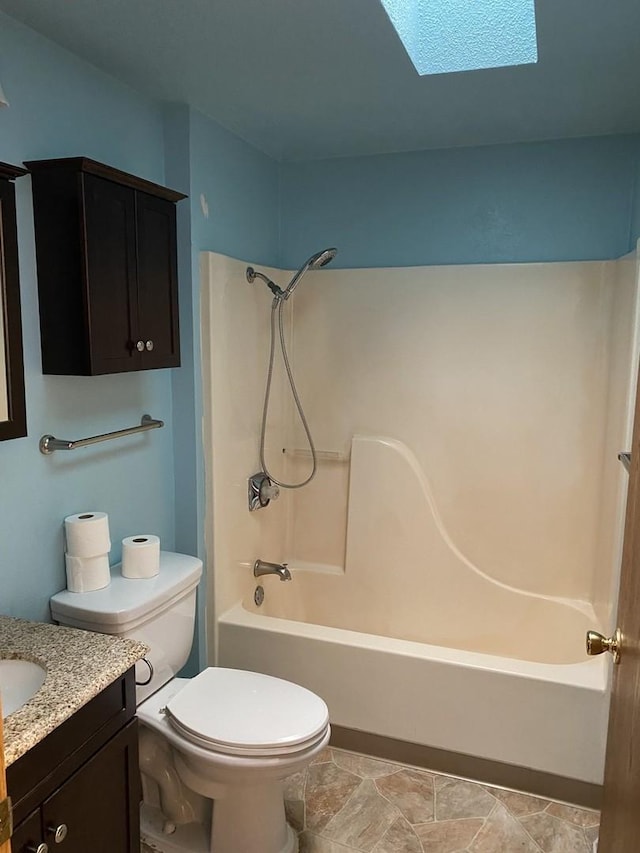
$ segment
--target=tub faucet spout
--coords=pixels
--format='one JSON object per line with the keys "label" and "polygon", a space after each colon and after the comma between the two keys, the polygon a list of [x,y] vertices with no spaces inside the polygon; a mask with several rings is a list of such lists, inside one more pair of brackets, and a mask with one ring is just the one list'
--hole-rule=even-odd
{"label": "tub faucet spout", "polygon": [[278,575],[281,581],[287,581],[292,580],[292,576],[288,568],[286,563],[279,564],[275,563],[267,562],[257,559],[254,565],[253,573],[256,578],[268,575]]}

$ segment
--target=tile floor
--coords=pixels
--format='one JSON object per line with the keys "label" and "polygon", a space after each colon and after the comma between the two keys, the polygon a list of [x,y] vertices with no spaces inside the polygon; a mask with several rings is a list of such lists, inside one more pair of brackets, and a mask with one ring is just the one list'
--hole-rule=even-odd
{"label": "tile floor", "polygon": [[597,812],[576,808],[535,797],[469,782],[336,749],[329,748],[305,772],[289,779],[286,788],[288,820],[300,833],[300,853],[459,853],[591,853],[597,833],[599,816]]}
{"label": "tile floor", "polygon": [[[598,829],[599,813],[531,796],[466,781],[329,747],[303,772],[288,779],[285,788],[287,815],[290,823],[299,832],[300,853],[591,853]],[[141,853],[153,853],[143,844]]]}

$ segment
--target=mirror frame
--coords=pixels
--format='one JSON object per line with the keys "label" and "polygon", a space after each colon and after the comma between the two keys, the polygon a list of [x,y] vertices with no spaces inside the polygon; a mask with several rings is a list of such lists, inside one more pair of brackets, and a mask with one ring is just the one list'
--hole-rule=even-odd
{"label": "mirror frame", "polygon": [[0,320],[4,322],[5,358],[9,420],[0,421],[0,441],[27,436],[22,334],[15,193],[14,179],[28,173],[25,169],[0,162],[0,301],[3,310]]}

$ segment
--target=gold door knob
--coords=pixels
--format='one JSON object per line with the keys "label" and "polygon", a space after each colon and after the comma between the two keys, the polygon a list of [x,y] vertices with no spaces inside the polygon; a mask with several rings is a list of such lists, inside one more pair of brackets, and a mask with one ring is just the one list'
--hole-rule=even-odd
{"label": "gold door knob", "polygon": [[586,637],[586,650],[588,655],[593,656],[601,654],[605,652],[609,652],[613,655],[614,663],[616,664],[620,663],[622,636],[620,629],[616,629],[614,636],[611,638],[607,638],[599,632],[593,631],[588,631]]}

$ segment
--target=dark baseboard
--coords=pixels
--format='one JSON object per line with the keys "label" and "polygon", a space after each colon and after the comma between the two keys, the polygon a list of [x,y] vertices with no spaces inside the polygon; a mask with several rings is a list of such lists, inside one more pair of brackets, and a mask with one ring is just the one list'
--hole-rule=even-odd
{"label": "dark baseboard", "polygon": [[599,809],[601,805],[602,786],[513,765],[444,750],[338,726],[332,725],[331,745],[337,747],[430,770],[501,787],[512,789],[550,799],[563,801],[587,808]]}

